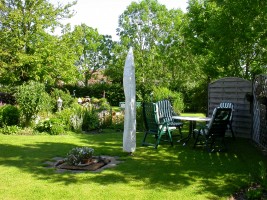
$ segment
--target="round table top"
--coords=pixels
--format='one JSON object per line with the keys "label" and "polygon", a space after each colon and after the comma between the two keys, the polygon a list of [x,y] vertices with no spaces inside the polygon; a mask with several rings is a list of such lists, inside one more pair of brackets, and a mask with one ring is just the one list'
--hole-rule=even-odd
{"label": "round table top", "polygon": [[185,120],[190,121],[209,121],[212,119],[208,117],[204,117],[190,116],[172,116],[173,119]]}

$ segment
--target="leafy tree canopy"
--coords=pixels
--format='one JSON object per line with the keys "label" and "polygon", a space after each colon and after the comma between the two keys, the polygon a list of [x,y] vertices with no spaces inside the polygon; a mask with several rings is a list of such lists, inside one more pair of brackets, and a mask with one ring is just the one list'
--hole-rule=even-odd
{"label": "leafy tree canopy", "polygon": [[44,82],[51,82],[55,80],[55,78],[60,76],[64,81],[68,81],[70,74],[73,75],[76,73],[73,64],[75,57],[74,50],[66,39],[50,35],[49,32],[53,31],[55,27],[60,25],[59,19],[71,17],[73,13],[70,9],[76,2],[65,4],[67,5],[59,5],[56,7],[46,0],[2,0],[0,4],[0,66],[1,82],[7,84],[20,84],[26,81],[33,80]]}
{"label": "leafy tree canopy", "polygon": [[216,78],[226,76],[233,76],[242,77],[248,79],[252,78],[255,74],[262,73],[266,73],[266,64],[267,20],[266,22],[267,14],[266,10],[267,6],[267,2],[259,0],[191,0],[189,3],[188,17],[190,22],[188,28],[188,40],[192,44],[192,49],[196,55],[200,55],[204,56],[206,61],[202,71],[212,78]]}

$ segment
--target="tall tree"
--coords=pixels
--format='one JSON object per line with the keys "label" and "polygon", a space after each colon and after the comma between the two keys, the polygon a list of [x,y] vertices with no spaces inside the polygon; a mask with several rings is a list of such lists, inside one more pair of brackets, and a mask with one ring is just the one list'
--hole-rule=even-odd
{"label": "tall tree", "polygon": [[135,63],[136,69],[136,80],[138,89],[137,94],[144,98],[146,94],[148,94],[151,89],[152,85],[158,84],[159,85],[168,85],[170,73],[166,66],[163,63],[161,58],[160,51],[159,47],[162,43],[164,39],[168,34],[168,30],[165,25],[167,23],[171,20],[167,8],[163,5],[159,4],[157,0],[144,0],[139,3],[133,2],[119,18],[119,24],[118,33],[121,39],[121,43],[125,46],[133,46],[134,50]]}
{"label": "tall tree", "polygon": [[120,84],[122,88],[123,80],[123,72],[125,61],[125,59],[127,55],[128,46],[125,46],[120,43],[122,42],[113,42],[113,45],[111,49],[111,61],[110,65],[106,68],[105,73],[105,75],[109,77],[112,81],[114,83]]}
{"label": "tall tree", "polygon": [[70,9],[77,1],[63,5],[59,4],[56,8],[47,0],[1,0],[0,7],[0,67],[1,83],[14,84],[20,84],[26,81],[33,80],[45,82],[46,81],[51,81],[56,77],[60,76],[64,81],[65,77],[60,73],[70,70],[73,74],[74,62],[72,55],[68,61],[68,56],[73,53],[71,49],[63,48],[67,46],[70,47],[72,46],[63,42],[65,41],[59,38],[60,37],[50,35],[49,32],[53,31],[56,26],[60,25],[59,19],[71,17],[73,13]]}
{"label": "tall tree", "polygon": [[137,95],[139,95],[143,98],[147,98],[146,95],[149,95],[153,85],[162,86],[178,91],[184,92],[196,85],[199,79],[195,74],[200,72],[199,66],[196,62],[195,56],[193,56],[184,37],[184,26],[188,25],[187,17],[186,19],[184,14],[180,9],[174,10],[168,10],[165,6],[160,4],[155,0],[144,0],[139,3],[133,2],[119,18],[119,24],[118,33],[121,39],[121,44],[126,47],[130,45],[134,47],[134,53],[136,69]]}
{"label": "tall tree", "polygon": [[204,56],[206,61],[202,71],[213,79],[225,76],[236,76],[250,79],[254,74],[266,72],[266,66],[267,20],[266,22],[267,14],[266,10],[267,6],[267,1],[255,0],[190,0],[189,5],[188,16],[190,20],[190,23],[188,27],[188,41],[190,41],[193,50],[195,54]]}
{"label": "tall tree", "polygon": [[77,63],[76,63],[80,72],[84,75],[84,82],[87,87],[88,83],[88,80],[92,77],[94,73],[100,69],[104,69],[109,65],[111,56],[111,49],[113,45],[113,43],[111,39],[111,36],[106,35],[106,36],[99,34],[97,30],[87,26],[88,25],[82,24],[80,25],[75,27],[75,30],[73,31],[73,35],[76,35],[77,41],[81,46],[82,50],[82,54],[81,54]]}
{"label": "tall tree", "polygon": [[169,16],[168,15],[169,21],[166,20],[162,29],[166,30],[165,37],[159,45],[160,49],[158,56],[162,61],[164,66],[168,69],[169,73],[168,79],[170,83],[170,89],[178,91],[186,92],[193,87],[195,87],[199,82],[200,71],[197,56],[193,55],[187,42],[185,36],[185,29],[188,25],[188,21],[185,15],[181,10],[177,9],[178,10],[171,10],[168,12]]}

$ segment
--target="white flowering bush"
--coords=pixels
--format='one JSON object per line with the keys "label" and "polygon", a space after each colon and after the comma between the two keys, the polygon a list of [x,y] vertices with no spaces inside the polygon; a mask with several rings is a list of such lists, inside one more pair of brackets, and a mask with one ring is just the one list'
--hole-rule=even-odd
{"label": "white flowering bush", "polygon": [[76,147],[72,149],[71,149],[67,155],[66,162],[71,165],[75,165],[75,166],[83,163],[83,161],[87,159],[91,159],[93,155],[94,151],[94,149],[93,148],[85,147]]}

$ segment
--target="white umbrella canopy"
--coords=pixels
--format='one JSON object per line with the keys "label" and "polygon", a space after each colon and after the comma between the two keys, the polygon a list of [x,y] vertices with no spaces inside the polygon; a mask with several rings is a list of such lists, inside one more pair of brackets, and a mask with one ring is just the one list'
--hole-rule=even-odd
{"label": "white umbrella canopy", "polygon": [[127,152],[132,153],[135,151],[136,147],[136,87],[135,74],[134,59],[133,50],[131,46],[130,48],[125,62],[123,78],[123,83],[125,98],[125,113],[124,122],[123,143],[123,151]]}

